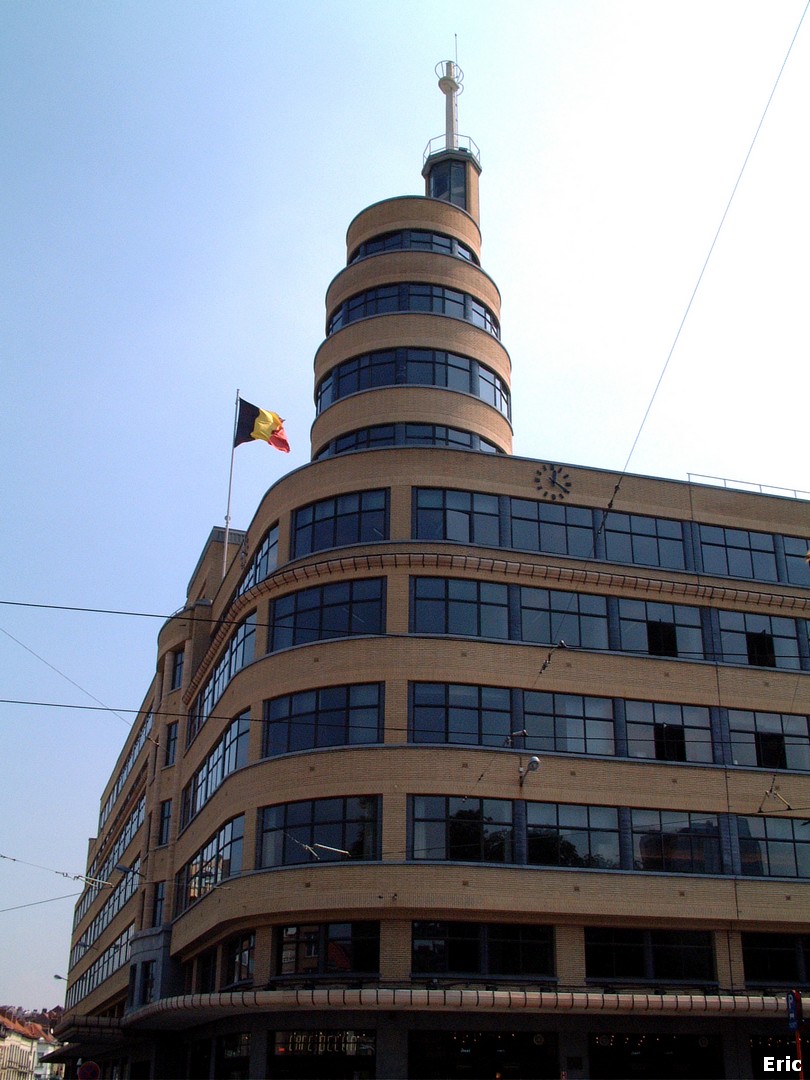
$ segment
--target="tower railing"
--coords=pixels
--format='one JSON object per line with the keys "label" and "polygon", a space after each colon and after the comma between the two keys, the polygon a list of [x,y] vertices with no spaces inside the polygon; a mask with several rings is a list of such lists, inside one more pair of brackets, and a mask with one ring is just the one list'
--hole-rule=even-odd
{"label": "tower railing", "polygon": [[430,138],[423,155],[423,165],[432,156],[445,151],[467,153],[480,165],[480,149],[471,137],[463,135],[455,135],[457,146],[447,146],[447,138],[446,134]]}

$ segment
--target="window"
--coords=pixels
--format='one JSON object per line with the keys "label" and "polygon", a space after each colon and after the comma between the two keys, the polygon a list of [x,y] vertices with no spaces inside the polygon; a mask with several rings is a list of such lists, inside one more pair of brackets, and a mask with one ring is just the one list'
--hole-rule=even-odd
{"label": "window", "polygon": [[194,902],[204,896],[224,880],[241,873],[242,865],[244,826],[244,816],[240,815],[227,823],[177,872],[175,894],[176,914],[181,914]]}
{"label": "window", "polygon": [[210,676],[195,700],[189,715],[187,738],[187,745],[190,745],[208,718],[233,677],[244,667],[253,661],[255,652],[256,620],[256,613],[252,612],[236,629],[226,645]]}
{"label": "window", "polygon": [[413,578],[412,632],[455,635],[552,644],[564,640],[568,645],[601,649],[608,648],[606,601],[604,597],[463,579],[446,578]]}
{"label": "window", "polygon": [[526,734],[521,746],[527,750],[602,755],[613,755],[615,751],[613,707],[612,699],[575,695],[525,691],[523,697],[523,724]]}
{"label": "window", "polygon": [[732,758],[735,765],[776,769],[810,771],[810,716],[729,709],[728,713]]}
{"label": "window", "polygon": [[151,708],[145,718],[132,745],[125,761],[119,772],[112,790],[102,805],[99,820],[99,834],[109,817],[111,811],[123,789],[140,754],[147,741],[153,725],[153,716]]}
{"label": "window", "polygon": [[172,811],[172,799],[161,801],[159,808],[159,813],[157,843],[158,847],[168,844],[170,836]]}
{"label": "window", "polygon": [[261,867],[267,868],[305,863],[347,860],[376,860],[380,858],[379,834],[380,801],[378,796],[357,796],[286,803],[264,808],[259,814],[259,862]]}
{"label": "window", "polygon": [[144,961],[140,966],[140,977],[139,984],[138,1005],[142,1006],[150,1003],[154,999],[155,989],[155,960]]}
{"label": "window", "polygon": [[227,776],[247,763],[250,721],[248,710],[232,722],[204,760],[182,792],[181,811],[181,828],[184,828],[215,793]]}
{"label": "window", "polygon": [[226,989],[236,986],[242,986],[253,983],[255,951],[255,933],[251,931],[237,936],[226,942],[223,951],[223,963],[222,988]]}
{"label": "window", "polygon": [[182,684],[184,661],[184,650],[179,650],[171,653],[171,674],[170,689],[175,690],[180,688]]}
{"label": "window", "polygon": [[797,627],[795,619],[742,612],[719,611],[719,618],[721,637],[722,658],[724,662],[735,664],[745,664],[786,669],[800,669]]}
{"label": "window", "polygon": [[450,236],[421,230],[404,230],[397,232],[390,232],[372,238],[362,243],[350,257],[349,265],[363,258],[392,251],[405,250],[421,250],[454,256],[478,264],[478,260],[472,249]]}
{"label": "window", "polygon": [[273,602],[270,608],[270,652],[314,641],[358,635],[378,635],[384,633],[384,610],[385,580],[377,578],[355,580],[319,586],[292,593]]}
{"label": "window", "polygon": [[760,816],[738,817],[742,874],[749,876],[785,877],[810,879],[810,821],[798,819]]}
{"label": "window", "polygon": [[352,922],[286,926],[279,928],[275,968],[276,976],[321,976],[349,974],[379,975],[380,926],[376,921]]}
{"label": "window", "polygon": [[662,567],[680,570],[685,568],[684,548],[681,522],[638,515],[614,513],[607,513],[604,520],[605,548],[607,561]]}
{"label": "window", "polygon": [[164,767],[175,765],[178,737],[178,722],[171,722],[166,725],[165,736]]}
{"label": "window", "polygon": [[677,657],[696,660],[705,658],[702,639],[700,609],[688,606],[620,599],[619,604],[620,626],[620,646],[623,651],[658,656]]}
{"label": "window", "polygon": [[448,634],[503,639],[509,639],[508,601],[508,589],[506,585],[463,579],[437,578],[414,578],[414,599],[412,621],[414,633]]}
{"label": "window", "polygon": [[613,706],[611,699],[461,684],[413,683],[410,688],[410,738],[414,742],[516,747],[531,751],[582,753],[614,755]]}
{"label": "window", "polygon": [[238,589],[236,595],[241,596],[273,573],[278,564],[278,524],[274,524],[268,532],[257,549]]}
{"label": "window", "polygon": [[216,973],[217,969],[217,948],[210,948],[199,955],[197,959],[196,972],[196,992],[201,993],[214,993],[217,987]]}
{"label": "window", "polygon": [[442,425],[411,423],[378,425],[354,431],[340,436],[326,444],[316,455],[316,460],[349,452],[395,446],[436,446],[494,454],[503,452],[498,446],[476,433]]}
{"label": "window", "polygon": [[712,763],[713,759],[709,709],[703,706],[694,706],[666,703],[627,701],[625,705],[627,726],[628,753],[630,757],[654,759],[668,761],[684,761]]}
{"label": "window", "polygon": [[343,303],[332,313],[328,323],[327,336],[358,320],[382,314],[412,311],[446,315],[472,323],[496,337],[500,338],[500,327],[495,314],[484,304],[470,295],[444,286],[415,283],[402,283],[398,285],[379,286],[355,295]]}
{"label": "window", "polygon": [[810,986],[810,934],[798,934],[754,932],[742,932],[743,958],[746,986]]}
{"label": "window", "polygon": [[631,813],[634,865],[637,870],[688,873],[719,874],[723,872],[721,858],[718,820],[717,815],[670,811],[632,809]]}
{"label": "window", "polygon": [[435,796],[413,796],[412,801],[413,824],[412,847],[412,858],[416,860],[437,860],[508,863],[513,861],[513,809],[511,801],[506,800]]}
{"label": "window", "polygon": [[528,836],[528,861],[530,865],[582,867],[613,869],[620,867],[618,812],[614,807],[592,806],[532,802],[527,804]]}
{"label": "window", "polygon": [[775,552],[774,537],[770,534],[704,525],[699,525],[699,534],[704,572],[708,574],[748,578],[774,582],[778,580]]}
{"label": "window", "polygon": [[165,887],[167,883],[164,881],[155,882],[153,894],[152,913],[151,927],[158,927],[162,925],[164,920],[165,897],[166,893]]}
{"label": "window", "polygon": [[296,559],[320,550],[351,544],[372,543],[387,540],[389,536],[388,517],[388,490],[380,490],[357,492],[319,501],[297,511],[294,515],[291,557]]}
{"label": "window", "polygon": [[505,746],[510,744],[512,727],[511,693],[509,689],[458,684],[414,683],[410,687],[410,727],[412,742],[430,743]]}
{"label": "window", "polygon": [[554,979],[553,930],[551,926],[508,924],[487,924],[441,921],[415,921],[412,925],[412,974],[417,975],[511,977],[549,980]]}
{"label": "window", "polygon": [[585,927],[586,979],[619,982],[713,983],[715,979],[712,934],[704,931],[674,931]]}
{"label": "window", "polygon": [[568,646],[596,649],[608,649],[607,609],[605,597],[578,593],[573,593],[519,586],[521,617],[521,641],[554,644],[564,641]]}
{"label": "window", "polygon": [[783,539],[788,583],[805,587],[810,586],[810,564],[806,558],[810,549],[810,539],[786,536]]}
{"label": "window", "polygon": [[467,210],[466,173],[466,165],[463,161],[449,160],[433,164],[429,174],[429,197],[448,202]]}
{"label": "window", "polygon": [[442,350],[407,347],[377,351],[347,359],[330,370],[319,383],[316,395],[316,409],[319,414],[331,405],[349,395],[371,389],[398,385],[409,386],[433,386],[474,395],[496,408],[508,418],[510,414],[510,395],[507,383],[492,370],[476,360],[466,356]]}
{"label": "window", "polygon": [[414,490],[414,538],[425,540],[455,541],[467,544],[476,544],[494,547],[500,546],[499,529],[499,500],[498,496],[459,491],[446,491],[439,489],[418,489]]}
{"label": "window", "polygon": [[593,558],[594,550],[593,518],[591,509],[567,506],[545,504],[535,501],[513,498],[510,501],[511,525],[511,539],[510,546],[516,549],[585,558]]}
{"label": "window", "polygon": [[265,703],[263,757],[270,757],[297,751],[340,745],[355,745],[382,742],[383,700],[384,683],[371,683],[322,688],[276,698]]}

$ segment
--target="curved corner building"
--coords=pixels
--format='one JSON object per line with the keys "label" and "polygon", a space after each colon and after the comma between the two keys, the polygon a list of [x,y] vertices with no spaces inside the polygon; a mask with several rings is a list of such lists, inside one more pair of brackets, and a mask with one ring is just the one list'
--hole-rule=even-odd
{"label": "curved corner building", "polygon": [[[810,985],[810,805],[808,504],[794,499],[511,457],[511,360],[500,338],[500,292],[481,264],[478,150],[449,123],[445,141],[425,158],[425,196],[389,199],[364,209],[348,226],[347,263],[327,289],[325,338],[316,355],[312,462],[273,485],[245,533],[233,534],[223,581],[223,530],[214,529],[190,581],[186,604],[159,633],[157,675],[102,798],[98,835],[90,844],[86,888],[76,909],[63,1037],[70,1066],[95,1060],[104,1077],[161,1078],[749,1077],[763,1075],[763,1055],[785,1058],[796,1050],[785,1011],[785,990]],[[454,109],[456,70],[448,64],[441,84]]]}

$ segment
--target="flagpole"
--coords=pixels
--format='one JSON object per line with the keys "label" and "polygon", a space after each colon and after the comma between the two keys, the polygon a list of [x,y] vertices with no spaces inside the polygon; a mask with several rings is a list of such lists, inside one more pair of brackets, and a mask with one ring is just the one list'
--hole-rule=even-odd
{"label": "flagpole", "polygon": [[230,515],[232,488],[234,460],[235,444],[238,420],[240,392],[237,387],[236,395],[234,421],[233,432],[231,442],[231,449],[227,504],[225,519],[225,529],[223,549],[222,574],[224,580],[227,570],[227,559],[230,525]]}

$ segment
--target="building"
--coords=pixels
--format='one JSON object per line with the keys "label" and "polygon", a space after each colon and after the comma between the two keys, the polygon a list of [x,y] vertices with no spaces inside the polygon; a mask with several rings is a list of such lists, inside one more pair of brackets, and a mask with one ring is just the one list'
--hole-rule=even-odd
{"label": "building", "polygon": [[231,533],[223,581],[223,531],[214,528],[192,576],[185,605],[159,633],[157,673],[102,798],[98,834],[89,846],[87,887],[76,907],[63,1037],[71,1041],[65,1059],[98,1061],[106,1077],[746,1077],[764,1075],[763,1056],[793,1054],[784,991],[810,980],[810,682],[808,504],[799,500],[512,456],[509,355],[500,340],[498,288],[480,264],[478,148],[456,134],[454,65],[440,71],[447,105],[446,134],[424,157],[425,196],[389,199],[366,208],[348,226],[347,262],[326,291],[326,337],[316,354],[312,462],[272,486],[245,533]]}
{"label": "building", "polygon": [[64,1066],[50,1063],[43,1058],[57,1048],[57,1039],[39,1023],[12,1015],[0,1012],[0,1080],[44,1080],[48,1078],[62,1076]]}

